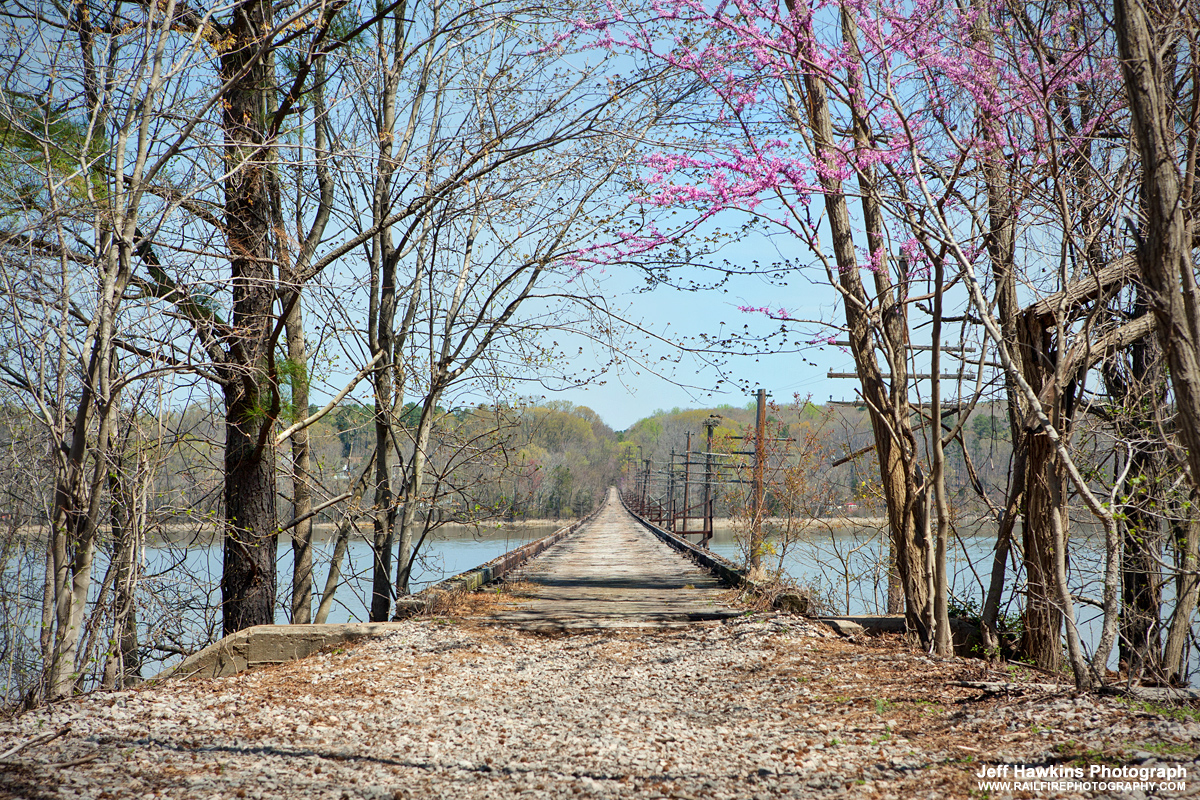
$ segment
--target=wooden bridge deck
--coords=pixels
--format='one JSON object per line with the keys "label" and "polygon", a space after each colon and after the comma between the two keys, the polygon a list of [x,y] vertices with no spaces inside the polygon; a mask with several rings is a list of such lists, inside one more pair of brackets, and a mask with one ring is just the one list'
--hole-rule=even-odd
{"label": "wooden bridge deck", "polygon": [[727,604],[729,592],[712,574],[671,549],[643,527],[621,504],[615,489],[611,489],[599,514],[579,531],[532,560],[514,577],[525,583],[515,606],[493,615],[491,620],[524,628],[582,630],[608,628],[666,627],[703,620],[721,619],[742,613]]}

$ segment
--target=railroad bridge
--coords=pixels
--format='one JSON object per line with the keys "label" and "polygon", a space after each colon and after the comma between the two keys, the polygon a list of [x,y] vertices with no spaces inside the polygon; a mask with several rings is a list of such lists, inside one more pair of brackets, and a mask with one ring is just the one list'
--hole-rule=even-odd
{"label": "railroad bridge", "polygon": [[[582,631],[607,629],[670,627],[737,616],[743,612],[731,605],[729,588],[743,584],[745,576],[734,564],[637,516],[626,507],[615,487],[609,489],[603,506],[590,517],[436,585],[399,603],[400,610],[416,614],[449,594],[473,591],[502,579],[521,581],[521,596],[478,619],[482,622],[538,631]],[[271,625],[254,627],[227,637],[185,660],[160,677],[229,675],[251,667],[283,663],[338,644],[385,634],[395,627],[396,622],[311,625]]]}

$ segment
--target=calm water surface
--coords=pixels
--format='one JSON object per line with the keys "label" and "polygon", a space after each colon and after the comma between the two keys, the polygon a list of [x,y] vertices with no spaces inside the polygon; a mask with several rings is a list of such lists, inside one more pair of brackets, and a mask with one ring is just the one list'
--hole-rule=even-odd
{"label": "calm water surface", "polygon": [[[856,523],[815,529],[784,550],[770,555],[770,567],[780,566],[796,582],[810,586],[830,614],[873,614],[885,612],[887,539],[878,525]],[[412,591],[418,591],[435,582],[477,566],[519,546],[552,533],[559,525],[546,524],[482,528],[449,525],[437,531],[424,547],[423,554],[414,567]],[[217,546],[185,547],[163,544],[146,548],[146,573],[160,575],[159,580],[188,582],[190,592],[207,591],[207,608],[216,609],[220,599],[221,548]],[[960,529],[948,557],[953,605],[978,608],[982,603],[990,570],[994,541],[990,526]],[[366,621],[371,578],[371,552],[366,535],[353,535],[328,623]],[[1071,544],[1071,572],[1074,592],[1099,599],[1102,545],[1086,528],[1074,533]],[[291,542],[281,538],[277,561],[280,603],[275,617],[278,623],[291,621],[282,599],[289,595],[292,566]],[[319,595],[325,583],[334,541],[319,534],[314,546],[314,594]],[[740,564],[745,555],[733,528],[718,525],[710,549]],[[1081,638],[1093,648],[1100,634],[1100,611],[1092,606],[1077,603]],[[220,623],[215,617],[207,622],[210,627]],[[1010,583],[1016,565],[1010,562]],[[1163,598],[1169,608],[1170,596]]]}
{"label": "calm water surface", "polygon": [[[553,524],[533,524],[483,528],[447,524],[429,535],[413,568],[411,591],[417,592],[434,583],[477,566],[524,544],[550,534],[562,526]],[[145,547],[145,568],[147,573],[184,582],[193,587],[207,586],[212,607],[219,605],[222,549],[219,543],[186,546],[182,543],[162,542]],[[373,567],[372,551],[367,536],[353,533],[341,569],[342,585],[338,587],[328,623],[366,622]],[[325,532],[317,530],[313,547],[314,614],[329,571],[335,540]],[[281,536],[276,560],[280,601],[276,611],[276,622],[282,624],[291,622],[283,599],[289,595],[293,561],[291,541]]]}

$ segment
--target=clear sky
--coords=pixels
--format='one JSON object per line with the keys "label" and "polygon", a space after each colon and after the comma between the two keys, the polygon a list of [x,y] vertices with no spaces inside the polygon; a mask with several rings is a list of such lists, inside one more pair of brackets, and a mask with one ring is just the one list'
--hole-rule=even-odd
{"label": "clear sky", "polygon": [[[818,267],[797,267],[781,283],[762,276],[738,276],[719,289],[683,291],[667,286],[637,292],[646,283],[642,272],[631,267],[618,267],[587,277],[622,316],[663,338],[695,345],[698,336],[743,332],[757,337],[780,329],[781,323],[761,313],[744,311],[742,307],[784,309],[795,322],[786,323],[791,335],[756,356],[722,356],[714,366],[644,334],[630,333],[625,351],[631,353],[644,346],[650,358],[640,364],[630,362],[587,385],[560,391],[530,391],[530,396],[565,400],[592,408],[613,428],[621,431],[657,409],[705,407],[721,404],[746,405],[761,386],[778,402],[790,402],[794,395],[810,396],[815,403],[856,398],[857,380],[827,377],[828,372],[854,373],[853,357],[844,346],[806,344],[819,337],[846,338],[837,328],[812,322],[822,320],[838,323],[843,317],[825,272]],[[761,236],[727,246],[719,256],[733,264],[772,263],[805,257],[800,245],[792,252],[783,252],[788,240]],[[605,364],[612,353],[582,340],[566,348],[573,353],[582,345],[581,363]],[[914,343],[928,340],[928,326],[923,326],[924,314],[909,306]],[[947,313],[966,304],[959,290],[948,295]],[[958,325],[947,325],[944,344],[960,344]],[[916,370],[927,371],[927,354],[916,353]],[[958,365],[947,354],[942,371],[953,371]]]}
{"label": "clear sky", "polygon": [[[623,430],[659,409],[707,407],[723,404],[745,406],[761,386],[780,404],[808,395],[815,403],[856,398],[857,380],[827,377],[828,372],[854,373],[853,359],[846,348],[810,341],[846,338],[836,326],[843,316],[824,269],[800,262],[808,256],[803,245],[782,236],[757,235],[727,244],[713,260],[742,268],[792,261],[794,267],[781,278],[759,274],[735,275],[718,288],[687,291],[663,285],[647,290],[646,273],[634,266],[595,267],[567,284],[546,287],[547,293],[600,296],[617,317],[612,326],[617,339],[614,347],[598,344],[594,337],[550,327],[543,336],[556,344],[563,357],[540,368],[551,378],[544,382],[510,382],[504,395],[494,396],[469,387],[446,398],[446,406],[500,400],[564,400],[593,409],[614,430]],[[759,344],[752,355],[689,353],[686,348],[701,345],[704,336]],[[349,380],[343,369],[336,368],[314,395],[314,402],[325,402]],[[697,265],[680,271],[676,282],[713,281],[716,274]],[[768,307],[776,317],[782,309],[789,318],[786,338],[779,335],[783,322],[747,308]],[[575,387],[553,379],[554,375],[584,376],[603,370],[599,375]],[[922,314],[910,306],[915,341],[922,342]],[[352,396],[359,402],[371,402],[366,382],[359,384]],[[359,353],[345,356],[348,363],[361,363],[366,357]],[[573,314],[555,312],[546,316],[561,322]],[[957,344],[953,327],[943,339],[948,344]],[[962,308],[961,297],[947,307]],[[547,300],[542,313],[559,301]],[[540,316],[536,308],[530,308],[530,319]],[[764,347],[761,337],[775,333]],[[606,369],[615,356],[620,363]]]}
{"label": "clear sky", "polygon": [[[828,370],[853,372],[853,358],[841,347],[807,345],[821,328],[809,323],[790,324],[785,348],[775,341],[759,355],[695,356],[660,340],[671,340],[695,347],[702,334],[743,333],[758,337],[780,329],[780,322],[738,307],[785,309],[794,319],[837,319],[834,293],[823,281],[824,275],[793,273],[782,287],[760,276],[738,276],[719,289],[685,291],[663,285],[648,291],[636,291],[645,286],[644,273],[631,267],[616,267],[584,278],[625,318],[662,339],[630,330],[624,353],[627,357],[644,347],[647,357],[638,363],[631,360],[588,385],[556,392],[542,391],[533,395],[565,400],[592,408],[613,428],[621,431],[657,409],[704,407],[725,403],[741,406],[748,402],[759,387],[765,388],[778,402],[788,402],[796,392],[817,402],[854,397],[854,381],[826,378]],[[720,255],[733,263],[774,262],[781,256],[766,240],[735,243]],[[566,347],[572,352],[583,346],[582,360],[604,365],[612,355],[607,349],[581,340]]]}

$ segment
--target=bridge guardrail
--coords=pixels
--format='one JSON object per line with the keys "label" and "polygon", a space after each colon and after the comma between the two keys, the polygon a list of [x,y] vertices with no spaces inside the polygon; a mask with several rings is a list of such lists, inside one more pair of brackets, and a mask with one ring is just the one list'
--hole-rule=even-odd
{"label": "bridge guardrail", "polygon": [[[772,595],[749,577],[746,572],[724,557],[698,546],[650,522],[630,509],[622,494],[621,501],[629,513],[645,527],[668,545],[693,559],[696,563],[712,572],[731,588],[745,588],[759,595]],[[794,593],[786,593],[773,596],[773,605],[783,611],[807,615],[810,609],[808,599],[802,595]]]}
{"label": "bridge guardrail", "polygon": [[502,578],[573,533],[600,513],[598,509],[588,516],[560,529],[554,533],[510,551],[492,560],[474,568],[450,577],[415,594],[397,601],[396,610],[393,621],[421,613],[438,594],[470,592]]}

